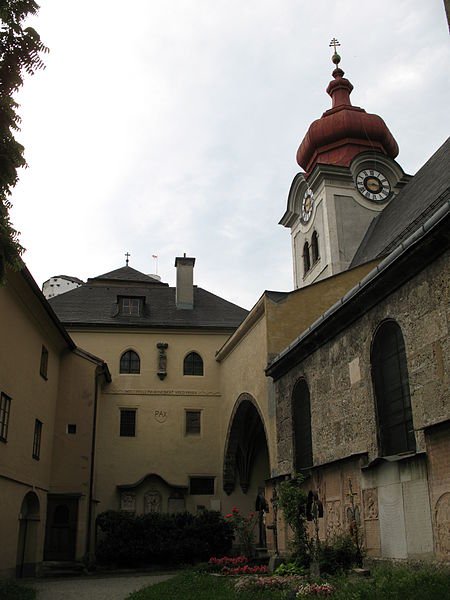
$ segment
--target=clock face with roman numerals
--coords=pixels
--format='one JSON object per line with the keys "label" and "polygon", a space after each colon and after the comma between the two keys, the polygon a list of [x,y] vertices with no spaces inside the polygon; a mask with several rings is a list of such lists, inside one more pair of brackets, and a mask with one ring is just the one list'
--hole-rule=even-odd
{"label": "clock face with roman numerals", "polygon": [[306,225],[310,219],[313,211],[314,203],[314,196],[312,190],[308,189],[305,193],[302,202],[301,215],[301,219]]}
{"label": "clock face with roman numerals", "polygon": [[377,170],[369,169],[364,169],[358,173],[356,180],[356,184],[359,192],[367,199],[377,202],[382,202],[386,200],[390,193],[390,186],[389,182],[385,176]]}

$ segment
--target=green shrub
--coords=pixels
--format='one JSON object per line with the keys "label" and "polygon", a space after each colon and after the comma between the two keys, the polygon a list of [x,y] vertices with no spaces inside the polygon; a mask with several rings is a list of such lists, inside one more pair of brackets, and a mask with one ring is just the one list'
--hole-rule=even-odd
{"label": "green shrub", "polygon": [[133,566],[153,564],[181,564],[208,560],[211,555],[222,556],[230,551],[233,538],[233,529],[223,518],[219,512],[205,511],[197,515],[187,513],[170,514],[152,513],[136,516],[120,511],[106,511],[98,516],[97,525],[99,532],[96,554],[99,564],[111,564],[123,566]]}
{"label": "green shrub", "polygon": [[350,535],[341,535],[336,537],[320,546],[319,553],[319,557],[320,571],[324,573],[333,574],[343,571],[347,571],[354,566],[361,566],[362,562],[362,558],[361,551],[358,549]]}
{"label": "green shrub", "polygon": [[304,566],[295,561],[291,562],[283,563],[275,570],[274,575],[279,576],[304,575],[305,575],[306,571]]}

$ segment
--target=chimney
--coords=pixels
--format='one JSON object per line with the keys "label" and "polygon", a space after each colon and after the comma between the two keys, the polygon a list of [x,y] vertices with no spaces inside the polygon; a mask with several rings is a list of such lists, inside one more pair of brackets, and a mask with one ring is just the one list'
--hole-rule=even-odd
{"label": "chimney", "polygon": [[177,270],[176,283],[176,305],[177,309],[188,309],[192,310],[194,306],[193,287],[193,270],[195,262],[195,258],[189,257],[184,253],[183,257],[176,257],[175,262],[175,266]]}

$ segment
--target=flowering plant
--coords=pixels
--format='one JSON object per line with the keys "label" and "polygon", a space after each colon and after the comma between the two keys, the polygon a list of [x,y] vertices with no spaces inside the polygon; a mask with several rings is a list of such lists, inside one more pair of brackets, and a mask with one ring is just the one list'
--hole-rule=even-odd
{"label": "flowering plant", "polygon": [[267,566],[250,566],[248,563],[248,558],[244,556],[240,556],[236,557],[223,557],[221,558],[211,557],[208,563],[213,569],[218,571],[224,575],[247,575],[264,574],[268,572]]}
{"label": "flowering plant", "polygon": [[208,563],[215,566],[222,567],[231,567],[242,566],[248,564],[248,558],[245,556],[229,557],[225,556],[220,558],[212,557],[209,559]]}
{"label": "flowering plant", "polygon": [[241,514],[238,508],[233,507],[231,513],[224,516],[232,525],[239,543],[242,551],[248,556],[253,555],[254,535],[254,530],[258,517],[258,515],[251,511],[247,517]]}
{"label": "flowering plant", "polygon": [[239,579],[234,586],[237,592],[247,591],[268,590],[284,590],[295,589],[304,579],[303,577],[295,575],[296,576],[276,576],[254,577],[247,577]]}
{"label": "flowering plant", "polygon": [[221,573],[225,575],[246,575],[265,574],[268,572],[268,568],[266,565],[256,566],[245,565],[243,566],[239,566],[231,568],[227,567],[222,567]]}
{"label": "flowering plant", "polygon": [[300,599],[306,596],[331,596],[335,591],[334,587],[327,583],[322,584],[312,583],[306,583],[299,586],[297,591],[296,598]]}

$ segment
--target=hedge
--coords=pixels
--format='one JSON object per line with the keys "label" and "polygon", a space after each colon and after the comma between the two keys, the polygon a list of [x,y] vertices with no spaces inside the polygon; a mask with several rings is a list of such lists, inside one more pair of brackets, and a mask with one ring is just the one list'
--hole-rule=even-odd
{"label": "hedge", "polygon": [[212,556],[223,556],[230,552],[233,538],[233,528],[222,516],[220,512],[204,511],[196,515],[185,512],[174,514],[151,513],[137,516],[123,511],[106,511],[97,517],[98,538],[96,552],[96,558],[99,563],[121,566],[138,566],[147,565],[182,564],[208,560]]}

